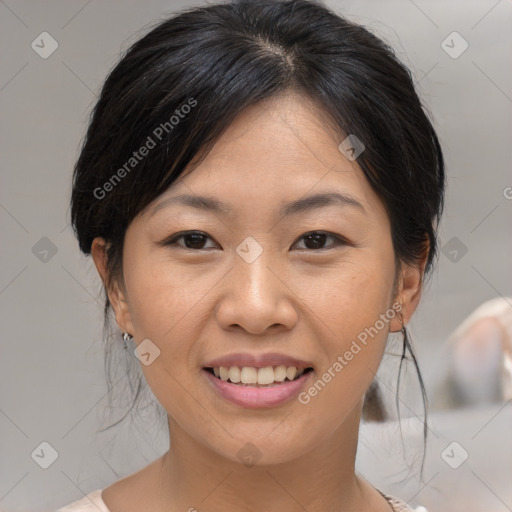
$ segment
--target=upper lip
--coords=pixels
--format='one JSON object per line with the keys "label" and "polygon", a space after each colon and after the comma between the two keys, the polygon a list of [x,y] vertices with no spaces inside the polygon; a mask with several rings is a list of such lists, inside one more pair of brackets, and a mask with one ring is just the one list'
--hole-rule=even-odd
{"label": "upper lip", "polygon": [[233,366],[242,367],[250,367],[261,368],[271,366],[278,366],[282,365],[287,367],[291,367],[295,366],[299,369],[304,368],[313,367],[313,365],[301,359],[289,356],[290,355],[275,353],[257,354],[243,353],[232,353],[234,354],[225,355],[212,360],[203,366],[206,367],[229,367]]}

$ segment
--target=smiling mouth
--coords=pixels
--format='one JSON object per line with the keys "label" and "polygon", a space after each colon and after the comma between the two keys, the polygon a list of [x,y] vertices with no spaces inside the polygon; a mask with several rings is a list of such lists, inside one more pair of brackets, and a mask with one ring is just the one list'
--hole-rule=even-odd
{"label": "smiling mouth", "polygon": [[299,368],[292,366],[288,367],[283,365],[278,366],[269,366],[261,368],[232,366],[230,367],[205,367],[204,370],[210,373],[220,380],[241,386],[245,386],[261,388],[278,386],[284,383],[295,381],[305,374],[313,370],[313,367]]}

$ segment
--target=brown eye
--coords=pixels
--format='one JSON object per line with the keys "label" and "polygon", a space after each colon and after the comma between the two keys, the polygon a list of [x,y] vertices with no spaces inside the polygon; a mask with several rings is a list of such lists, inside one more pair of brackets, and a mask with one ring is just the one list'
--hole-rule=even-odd
{"label": "brown eye", "polygon": [[[205,244],[208,239],[212,240],[209,236],[202,232],[198,231],[190,231],[176,234],[166,240],[161,244],[166,246],[173,245],[178,246],[185,249],[198,250],[205,249]],[[179,243],[178,244],[178,240],[183,240],[183,244]]]}
{"label": "brown eye", "polygon": [[[304,240],[305,248],[310,250],[327,249],[339,245],[344,245],[345,243],[340,237],[330,233],[319,231],[308,233],[302,236],[300,240]],[[330,244],[326,247],[324,247],[326,240],[330,238],[335,239],[335,244]]]}
{"label": "brown eye", "polygon": [[[206,233],[198,231],[183,232],[173,235],[162,242],[162,246],[177,246],[184,249],[197,250],[197,251],[214,248],[215,246],[206,247],[207,240],[213,240]],[[349,244],[339,236],[327,232],[319,231],[304,234],[299,240],[304,242],[304,247],[299,247],[299,249],[305,249],[314,251],[327,249]],[[334,243],[324,246],[329,239],[334,240]]]}

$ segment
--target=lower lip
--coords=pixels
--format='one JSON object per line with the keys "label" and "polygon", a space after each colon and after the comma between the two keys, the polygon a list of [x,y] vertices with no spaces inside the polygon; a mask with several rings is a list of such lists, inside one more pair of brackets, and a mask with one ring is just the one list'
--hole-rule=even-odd
{"label": "lower lip", "polygon": [[202,371],[212,384],[213,388],[229,401],[239,406],[247,408],[253,408],[274,407],[285,403],[293,399],[301,390],[309,379],[313,372],[312,369],[294,381],[288,381],[269,387],[258,387],[239,385],[224,381],[216,377],[208,371],[204,369]]}

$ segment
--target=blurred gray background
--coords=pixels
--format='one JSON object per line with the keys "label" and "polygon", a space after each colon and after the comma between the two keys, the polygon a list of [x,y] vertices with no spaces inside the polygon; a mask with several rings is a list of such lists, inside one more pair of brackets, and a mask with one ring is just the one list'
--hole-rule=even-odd
{"label": "blurred gray background", "polygon": [[[166,432],[132,423],[106,434],[99,434],[107,401],[103,359],[101,287],[92,261],[81,256],[69,225],[69,201],[73,163],[100,85],[122,51],[144,33],[148,25],[183,7],[202,3],[170,0],[120,1],[77,0],[43,1],[0,0],[1,74],[0,84],[1,146],[0,228],[2,241],[0,283],[2,333],[0,365],[0,511],[51,511],[142,467],[167,448]],[[390,43],[412,72],[420,95],[430,111],[444,150],[448,176],[447,204],[440,232],[442,250],[438,266],[409,327],[429,393],[434,393],[446,376],[445,340],[467,315],[488,299],[512,295],[511,176],[512,146],[512,2],[508,0],[364,0],[331,0],[326,3],[353,21],[359,22]],[[404,407],[403,443],[413,447],[404,453],[397,426],[363,425],[358,467],[373,484],[429,511],[512,511],[512,407],[510,402],[460,409],[431,411],[430,440],[424,481],[418,481],[416,454],[421,450],[420,421]],[[447,463],[446,452],[468,454],[468,460],[456,468]],[[43,450],[46,460],[36,457]],[[116,391],[123,394],[124,382]]]}

